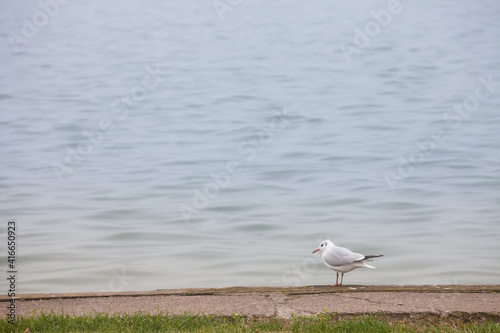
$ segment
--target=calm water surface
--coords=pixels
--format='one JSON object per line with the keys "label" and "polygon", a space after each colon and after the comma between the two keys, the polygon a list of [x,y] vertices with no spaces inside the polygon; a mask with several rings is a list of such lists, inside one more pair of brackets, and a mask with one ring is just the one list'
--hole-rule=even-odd
{"label": "calm water surface", "polygon": [[[105,3],[76,0],[43,10],[38,3],[0,3],[1,60],[0,79],[0,174],[1,244],[5,244],[7,220],[17,219],[18,293],[146,290],[187,287],[332,284],[334,276],[312,252],[323,238],[365,254],[385,254],[375,264],[376,270],[356,270],[345,277],[348,284],[497,284],[500,277],[500,93],[500,2],[491,0],[473,4],[466,1],[402,1],[400,7],[388,8],[388,1],[243,1],[225,12],[214,8],[211,1],[109,1]],[[2,245],[0,259],[6,269],[6,245]]]}

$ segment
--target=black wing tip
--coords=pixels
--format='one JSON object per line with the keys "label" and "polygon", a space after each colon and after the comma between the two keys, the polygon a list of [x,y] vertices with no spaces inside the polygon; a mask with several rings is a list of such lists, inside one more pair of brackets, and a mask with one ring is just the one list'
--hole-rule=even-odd
{"label": "black wing tip", "polygon": [[370,255],[366,256],[363,256],[365,257],[361,259],[354,262],[361,262],[369,260],[370,261],[369,259],[371,259],[379,257],[383,257],[385,255]]}
{"label": "black wing tip", "polygon": [[367,255],[369,256],[365,256],[363,260],[374,258],[381,257],[385,256],[383,255]]}

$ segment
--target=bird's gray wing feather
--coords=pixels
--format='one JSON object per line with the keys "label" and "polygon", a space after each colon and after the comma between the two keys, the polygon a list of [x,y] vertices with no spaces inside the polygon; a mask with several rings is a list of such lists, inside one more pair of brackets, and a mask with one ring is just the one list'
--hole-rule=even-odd
{"label": "bird's gray wing feather", "polygon": [[347,265],[359,260],[363,259],[364,257],[363,255],[358,253],[354,253],[350,250],[346,248],[339,247],[335,247],[324,253],[324,260],[328,265],[333,266],[340,266]]}

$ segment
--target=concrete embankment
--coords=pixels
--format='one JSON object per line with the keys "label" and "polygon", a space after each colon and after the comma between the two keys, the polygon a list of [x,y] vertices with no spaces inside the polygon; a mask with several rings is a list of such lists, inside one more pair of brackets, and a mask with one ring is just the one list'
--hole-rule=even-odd
{"label": "concrete embankment", "polygon": [[[452,285],[430,286],[345,286],[336,287],[324,286],[283,287],[242,287],[162,290],[147,292],[38,294],[19,295],[16,301],[16,316],[27,316],[34,314],[55,312],[78,316],[86,314],[101,313],[140,313],[196,314],[200,313],[226,316],[236,314],[256,318],[268,318],[272,317],[289,318],[293,315],[313,315],[324,311],[337,313],[339,317],[349,318],[369,314],[374,314],[393,320],[416,320],[433,321],[448,320],[461,322],[474,321],[489,321],[500,322],[500,285]],[[6,296],[0,296],[4,313],[8,312],[7,306],[10,299]]]}

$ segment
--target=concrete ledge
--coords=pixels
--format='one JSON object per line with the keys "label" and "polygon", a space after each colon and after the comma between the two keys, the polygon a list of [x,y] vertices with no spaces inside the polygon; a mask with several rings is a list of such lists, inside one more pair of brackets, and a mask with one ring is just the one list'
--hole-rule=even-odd
{"label": "concrete ledge", "polygon": [[[251,293],[280,293],[288,295],[325,294],[367,292],[404,292],[427,293],[500,293],[500,285],[380,285],[376,286],[360,285],[348,285],[333,287],[326,285],[318,285],[314,286],[305,286],[295,287],[291,286],[275,287],[234,287],[212,288],[170,289],[162,289],[154,291],[134,292],[101,292],[79,293],[23,294],[17,295],[16,300],[39,300],[56,299],[79,298],[108,297],[129,297],[152,296],[161,296],[176,295],[181,296],[210,295],[229,295]],[[0,295],[0,302],[6,302],[11,300],[7,295]]]}
{"label": "concrete ledge", "polygon": [[[186,314],[208,314],[228,316],[234,313],[253,318],[290,318],[292,314],[309,316],[324,312],[335,312],[338,316],[347,317],[374,314],[395,320],[421,320],[432,321],[448,319],[455,321],[489,321],[500,322],[500,285],[455,285],[433,286],[346,286],[341,287],[319,286],[287,287],[242,287],[162,290],[147,292],[39,294],[20,295],[16,300],[16,315],[26,316],[43,312],[63,313],[77,316],[87,314],[101,313],[118,314],[151,313]],[[7,302],[11,299],[3,295],[0,302]],[[6,303],[2,310],[7,313]]]}

